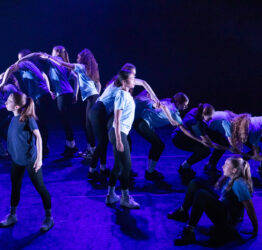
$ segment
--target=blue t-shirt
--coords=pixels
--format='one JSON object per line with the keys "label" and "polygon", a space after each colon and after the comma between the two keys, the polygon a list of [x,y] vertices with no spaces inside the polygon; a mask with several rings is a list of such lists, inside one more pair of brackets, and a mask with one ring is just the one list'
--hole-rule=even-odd
{"label": "blue t-shirt", "polygon": [[7,100],[10,94],[18,91],[18,89],[12,84],[9,84],[5,85],[2,89],[2,91],[0,91],[0,109],[2,109],[6,108],[5,103]]}
{"label": "blue t-shirt", "polygon": [[121,88],[114,85],[114,83],[111,83],[110,85],[106,87],[106,88],[102,94],[97,100],[97,101],[101,101],[104,105],[106,109],[108,115],[112,113],[114,110],[114,103],[115,97],[117,93]]}
{"label": "blue t-shirt", "polygon": [[[63,95],[64,94],[73,93],[73,90],[69,82],[69,77],[70,73],[68,69],[64,67],[60,66],[53,62],[49,60],[48,59],[49,65],[49,73],[50,85],[51,89],[55,94],[57,96]],[[60,57],[56,57],[57,59],[62,60]]]}
{"label": "blue t-shirt", "polygon": [[[141,116],[148,124],[151,128],[156,128],[163,127],[170,124],[170,123],[165,113],[162,109],[156,109],[151,106],[151,108],[144,109]],[[172,118],[180,124],[182,124],[183,123],[181,118],[179,110],[177,109],[173,103],[171,103],[171,99],[164,99],[160,102],[168,108],[171,114]]]}
{"label": "blue t-shirt", "polygon": [[74,72],[78,73],[77,74],[77,78],[81,94],[82,99],[83,101],[90,96],[94,95],[98,95],[98,91],[97,91],[95,83],[86,73],[86,69],[84,65],[80,64],[74,64]]}
{"label": "blue t-shirt", "polygon": [[262,117],[251,117],[251,120],[249,128],[248,141],[250,144],[255,146],[258,147],[259,145],[260,140],[262,132]]}
{"label": "blue t-shirt", "polygon": [[[184,116],[183,120],[183,124],[187,130],[188,129],[194,136],[198,137],[206,135],[207,125],[205,122],[197,118],[197,108],[193,108]],[[176,132],[175,133],[179,131],[181,132],[180,128],[176,128],[174,132]]]}
{"label": "blue t-shirt", "polygon": [[13,117],[10,124],[8,129],[7,146],[9,154],[11,155],[12,161],[19,165],[24,166],[34,163],[37,157],[37,151],[35,143],[36,139],[32,131],[38,129],[37,123],[33,118],[29,118],[26,122],[19,122],[20,115]]}
{"label": "blue t-shirt", "polygon": [[242,203],[243,201],[247,201],[251,199],[251,194],[248,187],[247,183],[244,178],[240,177],[234,181],[234,182],[231,189],[228,191],[226,191],[226,188],[230,180],[230,178],[228,178],[228,180],[222,188],[222,191],[220,199],[228,208],[232,219],[235,224],[238,220],[243,214],[244,207]]}
{"label": "blue t-shirt", "polygon": [[41,72],[40,71],[32,62],[28,61],[23,61],[19,63],[19,71],[14,73],[16,77],[18,75],[19,75],[18,79],[21,90],[33,99],[35,100],[44,95],[49,93],[49,91],[44,78],[43,77]]}
{"label": "blue t-shirt", "polygon": [[135,112],[135,120],[141,118],[142,118],[142,114],[145,109],[149,109],[153,108],[153,101],[151,99],[147,98],[141,98],[141,97],[139,98],[135,97],[134,100],[136,105]]}
{"label": "blue t-shirt", "polygon": [[228,112],[226,111],[216,111],[212,117],[212,119],[209,123],[209,129],[211,129],[213,131],[217,132],[226,137],[231,137],[231,118],[232,118]]}
{"label": "blue t-shirt", "polygon": [[[122,110],[122,114],[120,118],[120,131],[128,135],[132,126],[134,120],[135,108],[135,103],[133,99],[133,98],[129,92],[123,90],[119,90],[115,98],[114,105],[114,110],[116,113],[116,110]],[[115,124],[113,124],[113,127],[115,127]]]}

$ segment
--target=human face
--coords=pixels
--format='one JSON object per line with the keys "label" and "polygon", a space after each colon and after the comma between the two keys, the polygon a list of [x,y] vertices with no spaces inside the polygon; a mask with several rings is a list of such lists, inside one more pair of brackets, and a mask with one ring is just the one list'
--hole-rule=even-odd
{"label": "human face", "polygon": [[131,73],[128,78],[127,80],[123,80],[122,83],[124,88],[126,88],[130,89],[134,88],[135,84],[135,75],[132,73]]}
{"label": "human face", "polygon": [[177,106],[178,110],[182,110],[182,111],[186,109],[188,107],[189,101],[186,101],[186,102],[179,104],[177,104]]}
{"label": "human face", "polygon": [[204,115],[203,117],[204,121],[208,122],[209,121],[211,120],[214,113],[213,111],[212,113],[208,115]]}
{"label": "human face", "polygon": [[236,172],[236,168],[234,168],[230,160],[226,160],[223,166],[222,167],[224,175],[224,176],[228,177],[232,177],[235,173]]}
{"label": "human face", "polygon": [[134,75],[135,77],[136,75],[136,69],[134,68],[132,68],[131,71]]}
{"label": "human face", "polygon": [[58,52],[57,51],[53,49],[52,52],[52,56],[57,56],[58,54]]}
{"label": "human face", "polygon": [[23,57],[23,56],[20,52],[18,55],[18,60],[22,59]]}
{"label": "human face", "polygon": [[13,99],[13,95],[12,94],[10,95],[9,96],[6,102],[5,101],[6,109],[9,111],[14,111],[18,109],[19,107],[16,105],[15,104]]}

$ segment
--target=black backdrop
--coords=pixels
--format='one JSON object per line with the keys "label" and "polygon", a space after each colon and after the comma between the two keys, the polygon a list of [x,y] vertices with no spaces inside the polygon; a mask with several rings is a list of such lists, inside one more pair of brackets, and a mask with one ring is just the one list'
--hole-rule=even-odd
{"label": "black backdrop", "polygon": [[169,96],[178,91],[186,92],[191,100],[190,107],[200,102],[208,102],[214,105],[217,110],[230,109],[236,112],[249,112],[255,115],[262,115],[262,107],[260,103],[262,95],[261,91],[262,25],[261,4],[257,1],[173,0],[70,0],[24,0],[8,1],[2,0],[0,4],[0,25],[1,29],[0,64],[0,70],[3,71],[17,59],[17,52],[23,48],[28,48],[34,51],[45,51],[49,53],[54,45],[64,45],[69,53],[71,62],[75,62],[77,53],[85,47],[91,49],[99,64],[102,85],[106,83],[119,69],[126,62],[133,62],[137,67],[137,77],[147,80],[151,85],[160,98]]}

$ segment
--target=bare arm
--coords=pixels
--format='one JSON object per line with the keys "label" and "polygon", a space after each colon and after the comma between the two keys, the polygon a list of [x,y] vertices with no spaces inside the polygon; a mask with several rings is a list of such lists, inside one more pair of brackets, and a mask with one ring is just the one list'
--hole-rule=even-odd
{"label": "bare arm", "polygon": [[213,142],[207,135],[203,135],[205,136],[200,136],[201,140],[202,140],[202,144],[206,145],[205,146],[221,150],[228,150],[229,148],[218,144]]}
{"label": "bare arm", "polygon": [[154,92],[150,86],[146,81],[139,79],[136,78],[135,81],[135,85],[139,86],[143,86],[149,94],[151,99],[157,103],[159,103],[159,100]]}
{"label": "bare arm", "polygon": [[34,129],[36,130],[33,130],[33,134],[35,135],[36,139],[37,157],[33,167],[35,170],[36,173],[41,167],[42,165],[42,140],[40,132],[38,129]]}
{"label": "bare arm", "polygon": [[75,67],[74,64],[69,63],[65,62],[62,60],[56,58],[52,56],[45,53],[41,53],[41,58],[43,59],[47,59],[57,64],[57,65],[65,67],[71,70],[74,70]]}
{"label": "bare arm", "polygon": [[71,71],[71,74],[74,81],[73,97],[73,103],[77,103],[77,99],[79,90],[79,86],[78,79],[75,72],[73,71]]}
{"label": "bare arm", "polygon": [[12,74],[13,73],[19,70],[19,65],[16,63],[12,65],[5,71],[2,82],[0,85],[0,87],[3,87],[5,85]]}
{"label": "bare arm", "polygon": [[118,151],[122,152],[124,151],[124,147],[122,143],[121,137],[120,126],[120,119],[122,115],[122,110],[116,110],[114,114],[115,133],[116,139],[116,147]]}
{"label": "bare arm", "polygon": [[242,202],[246,210],[250,220],[253,226],[253,232],[251,232],[255,235],[257,234],[258,230],[258,223],[256,214],[253,204],[252,199],[247,200],[249,201],[244,201]]}

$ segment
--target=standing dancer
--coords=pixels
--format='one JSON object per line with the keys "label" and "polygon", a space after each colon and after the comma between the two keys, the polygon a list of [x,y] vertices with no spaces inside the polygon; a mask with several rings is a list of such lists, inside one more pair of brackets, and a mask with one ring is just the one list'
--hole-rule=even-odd
{"label": "standing dancer", "polygon": [[46,232],[55,224],[51,215],[51,200],[50,195],[43,182],[41,166],[42,166],[42,139],[35,120],[36,119],[34,103],[32,99],[24,94],[18,92],[10,94],[6,103],[6,107],[8,111],[12,111],[14,115],[10,124],[8,131],[8,151],[12,158],[11,179],[12,184],[11,201],[11,209],[5,220],[0,223],[0,227],[9,227],[17,222],[16,210],[20,199],[20,192],[22,184],[22,180],[25,169],[27,169],[30,178],[34,186],[42,199],[46,216],[40,230]]}
{"label": "standing dancer", "polygon": [[[93,155],[95,148],[95,139],[92,128],[91,124],[88,117],[90,110],[96,101],[101,90],[101,86],[100,81],[98,66],[94,56],[90,50],[84,48],[78,55],[76,64],[72,64],[58,59],[58,58],[42,53],[41,57],[50,59],[50,60],[59,65],[67,68],[74,71],[77,75],[78,85],[78,89],[80,88],[81,96],[83,102],[86,102],[86,112],[84,122],[85,131],[87,140],[87,149],[82,155],[87,158]],[[75,92],[74,98],[77,102],[77,96],[78,90]]]}
{"label": "standing dancer", "polygon": [[[73,96],[73,90],[69,82],[70,71],[66,68],[58,65],[58,64],[53,62],[52,60],[48,60],[49,63],[48,68],[48,72],[50,83],[49,89],[52,94],[53,99],[56,99],[58,109],[60,116],[64,129],[66,137],[66,144],[65,149],[63,155],[66,157],[73,157],[78,150],[74,138],[73,131],[70,120],[71,116],[71,111]],[[52,51],[52,56],[57,59],[69,63],[69,58],[67,52],[63,46],[55,46]],[[26,59],[35,58],[42,55],[38,53],[33,53],[25,57]]]}
{"label": "standing dancer", "polygon": [[[129,175],[131,167],[131,161],[129,144],[127,139],[127,135],[128,135],[133,123],[135,111],[135,104],[133,98],[129,92],[129,90],[133,88],[135,84],[135,74],[128,70],[121,70],[117,76],[117,80],[121,82],[122,87],[117,93],[114,103],[114,122],[112,127],[109,132],[109,140],[113,145],[114,157],[114,161],[115,161],[113,170],[111,172],[109,180],[108,193],[106,197],[106,204],[110,205],[119,201],[120,199],[120,205],[130,208],[140,208],[140,205],[134,201],[133,197],[129,195]],[[120,173],[120,183],[122,195],[121,198],[115,193],[115,186]]]}
{"label": "standing dancer", "polygon": [[[122,85],[118,78],[116,76],[108,83],[106,88],[102,94],[98,99],[96,103],[91,110],[89,116],[95,136],[97,140],[97,144],[91,162],[88,175],[88,178],[93,179],[97,179],[99,175],[97,169],[97,163],[100,158],[100,172],[103,176],[109,174],[109,170],[106,166],[106,157],[108,141],[108,133],[107,124],[109,119],[112,115],[114,110],[114,102],[116,94],[120,90]],[[135,79],[135,86],[142,86],[147,90],[151,97],[155,102],[159,102],[155,94],[149,85],[144,81],[139,79]],[[130,63],[126,63],[120,70],[130,70],[136,76],[136,67]]]}
{"label": "standing dancer", "polygon": [[[220,197],[211,189],[206,187],[196,180],[190,182],[183,205],[170,215],[169,213],[169,218],[181,221],[186,221],[189,219],[188,225],[184,229],[180,236],[174,241],[175,245],[185,245],[195,243],[195,235],[194,230],[204,211],[214,224],[220,236],[219,241],[221,243],[222,237],[229,237],[234,231],[234,227],[239,222],[245,208],[251,222],[252,222],[253,228],[252,234],[257,236],[258,230],[258,223],[252,200],[253,187],[249,163],[241,158],[237,157],[229,157],[223,166],[223,171],[224,175],[219,179],[215,187],[220,193]],[[192,207],[190,217],[188,214],[190,207]]]}
{"label": "standing dancer", "polygon": [[49,149],[47,145],[48,133],[47,125],[48,115],[46,111],[50,105],[51,101],[51,96],[45,79],[39,69],[31,62],[26,60],[24,61],[19,61],[9,67],[6,71],[4,75],[3,80],[0,87],[5,85],[9,78],[13,74],[18,80],[18,84],[20,89],[34,100],[36,107],[36,112],[39,119],[38,123],[39,129],[41,133],[43,141],[43,155],[47,155],[49,153]]}
{"label": "standing dancer", "polygon": [[155,104],[152,101],[147,95],[146,91],[144,91],[135,97],[136,106],[136,110],[134,126],[135,130],[145,139],[151,144],[148,159],[148,167],[145,173],[145,178],[148,180],[161,180],[165,177],[158,171],[154,169],[164,149],[165,145],[161,138],[157,134],[154,129],[165,126],[171,124],[174,126],[182,126],[182,120],[180,116],[179,110],[184,110],[188,106],[189,100],[187,96],[183,93],[179,93],[175,94],[172,98],[168,98],[160,100],[160,108],[156,108]]}

